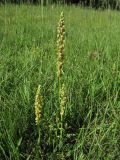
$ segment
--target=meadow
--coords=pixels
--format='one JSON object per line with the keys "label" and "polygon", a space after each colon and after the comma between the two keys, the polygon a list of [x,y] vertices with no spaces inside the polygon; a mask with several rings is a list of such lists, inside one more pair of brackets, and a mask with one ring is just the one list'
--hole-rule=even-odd
{"label": "meadow", "polygon": [[[64,160],[120,160],[120,95],[120,12],[108,10],[95,10],[88,8],[82,8],[74,6],[46,6],[46,7],[27,5],[8,5],[4,6],[0,6],[0,160]],[[62,124],[62,139],[60,139],[61,132],[59,126],[59,106],[58,83],[56,66],[57,62],[57,28],[60,15],[62,11],[64,12],[65,24],[65,41],[63,75],[63,79],[65,87],[65,98],[66,96],[65,109]],[[38,85],[41,85],[41,93],[43,98],[43,102],[41,110],[40,129],[40,142],[38,146],[37,142],[38,136],[37,127],[35,123],[35,98]]]}

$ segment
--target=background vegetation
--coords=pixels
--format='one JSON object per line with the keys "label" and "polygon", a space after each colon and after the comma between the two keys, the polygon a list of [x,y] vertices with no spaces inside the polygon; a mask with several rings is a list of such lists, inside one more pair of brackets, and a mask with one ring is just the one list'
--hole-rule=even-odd
{"label": "background vegetation", "polygon": [[48,4],[52,4],[54,3],[58,4],[59,3],[64,4],[62,3],[67,4],[79,4],[84,6],[88,6],[96,8],[102,8],[106,9],[104,8],[120,9],[120,0],[1,0],[0,2],[3,3],[18,3],[18,4],[22,3],[26,3],[39,4],[43,3],[44,5]]}
{"label": "background vegetation", "polygon": [[[120,145],[119,126],[120,120],[120,47],[120,13],[116,11],[104,10],[106,11],[100,11],[89,9],[80,9],[80,7],[70,6],[44,6],[46,7],[27,5],[8,5],[0,7],[0,82],[0,160],[32,160],[36,159],[51,160],[63,159],[68,160],[120,160],[120,155],[119,151]],[[56,61],[57,57],[56,48],[56,29],[60,14],[63,9],[65,17],[66,38],[64,68],[64,80],[66,91],[66,107],[63,123],[64,132],[63,133],[63,144],[61,148],[58,146],[59,132],[56,137],[56,126],[58,122],[56,117],[56,113],[59,109],[57,89],[56,68]],[[35,117],[34,106],[36,90],[40,83],[42,89],[43,103],[41,119],[41,156],[37,156],[36,142],[38,137],[35,122]]]}

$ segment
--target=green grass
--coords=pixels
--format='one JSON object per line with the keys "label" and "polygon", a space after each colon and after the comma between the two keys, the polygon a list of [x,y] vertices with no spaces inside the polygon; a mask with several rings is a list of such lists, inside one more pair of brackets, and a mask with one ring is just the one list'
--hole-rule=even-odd
{"label": "green grass", "polygon": [[[120,13],[116,11],[97,11],[89,9],[83,9],[75,6],[69,7],[65,6],[53,7],[50,6],[42,8],[39,6],[26,6],[28,5],[16,6],[8,5],[6,6],[0,6],[0,92],[0,160],[32,160],[36,159],[51,160],[63,159],[68,160],[120,160],[120,155],[119,151],[120,143],[120,70]],[[57,125],[56,115],[59,111],[59,107],[57,91],[56,64],[57,55],[56,50],[56,29],[60,14],[63,9],[65,17],[66,38],[64,68],[64,81],[66,89],[66,93],[67,101],[63,124],[64,128],[63,139],[63,146],[59,148],[59,131],[56,136]],[[43,103],[41,125],[41,154],[38,158],[36,144],[38,135],[35,123],[34,104],[36,91],[39,84],[42,86]]]}

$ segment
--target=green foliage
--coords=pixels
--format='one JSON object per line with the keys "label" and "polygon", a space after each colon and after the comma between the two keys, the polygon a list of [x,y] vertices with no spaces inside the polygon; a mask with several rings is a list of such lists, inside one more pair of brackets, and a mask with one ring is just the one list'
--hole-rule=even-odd
{"label": "green foliage", "polygon": [[[42,89],[43,103],[41,117],[41,159],[48,160],[66,159],[71,160],[119,160],[119,143],[120,99],[119,95],[120,91],[120,41],[120,19],[119,12],[107,10],[103,11],[97,11],[90,9],[83,9],[73,6],[49,6],[45,7],[28,5],[7,5],[5,6],[0,6],[0,56],[1,60],[0,69],[0,141],[0,160],[29,160],[40,159],[36,145],[38,134],[35,123],[34,105],[36,90],[40,83]],[[56,61],[57,57],[56,44],[56,29],[61,11],[64,10],[66,36],[64,68],[64,80],[66,91],[66,106],[65,115],[63,121],[63,142],[62,146],[58,146],[60,132],[57,131],[58,123],[57,114],[59,110],[58,93],[58,87],[56,75]]]}
{"label": "green foliage", "polygon": [[39,4],[47,5],[48,4],[79,4],[84,6],[88,6],[96,8],[103,8],[101,9],[109,8],[116,9],[120,9],[120,0],[1,0],[0,2],[3,3],[15,3],[19,4],[24,3]]}

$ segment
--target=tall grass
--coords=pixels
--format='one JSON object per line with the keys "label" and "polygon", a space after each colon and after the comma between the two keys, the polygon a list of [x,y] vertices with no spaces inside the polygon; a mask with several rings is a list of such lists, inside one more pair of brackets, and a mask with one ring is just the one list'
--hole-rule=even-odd
{"label": "tall grass", "polygon": [[[0,56],[1,60],[0,69],[0,87],[0,107],[0,160],[39,159],[44,159],[58,160],[62,159],[79,160],[108,159],[112,160],[120,158],[119,151],[119,143],[120,99],[119,95],[120,89],[119,87],[120,83],[120,35],[120,17],[119,12],[107,10],[105,11],[96,11],[89,9],[82,9],[78,7],[52,7],[28,6],[26,5],[16,6],[9,5],[0,7]],[[60,133],[58,124],[59,120],[56,115],[59,111],[58,85],[56,75],[56,58],[57,23],[62,10],[64,11],[66,28],[66,39],[64,65],[64,79],[66,90],[66,101],[65,112],[63,122],[62,148],[59,148]],[[36,153],[36,144],[38,137],[35,121],[34,106],[34,99],[38,84],[41,84],[42,88],[43,103],[40,123],[41,149],[41,155]]]}

